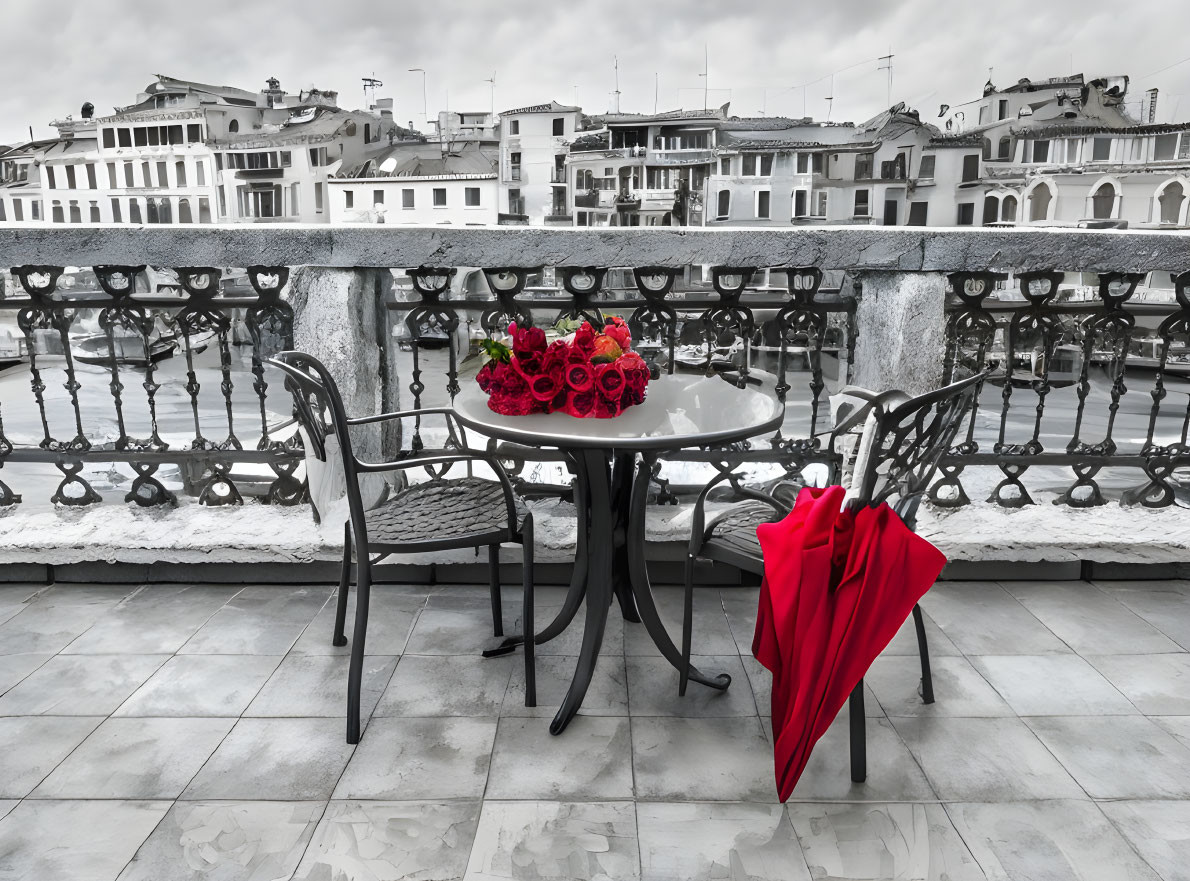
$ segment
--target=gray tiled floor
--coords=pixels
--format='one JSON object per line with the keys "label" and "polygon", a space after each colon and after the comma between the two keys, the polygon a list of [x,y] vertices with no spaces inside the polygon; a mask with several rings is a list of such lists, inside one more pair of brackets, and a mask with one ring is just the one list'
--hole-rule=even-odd
{"label": "gray tiled floor", "polygon": [[[677,698],[677,677],[641,630],[612,612],[605,647],[583,710],[561,738],[546,727],[574,670],[581,634],[577,625],[538,653],[538,708],[526,708],[520,654],[484,660],[491,624],[485,587],[378,586],[373,597],[363,688],[365,735],[357,747],[344,743],[344,688],[349,648],[331,646],[332,590],[327,586],[0,586],[0,879],[68,878],[72,881],[239,879],[770,879],[1190,879],[1190,582],[965,582],[938,584],[924,600],[938,703],[920,704],[914,630],[903,627],[866,677],[868,781],[851,783],[845,711],[820,740],[788,805],[778,804],[774,787],[769,675],[750,655],[756,589],[699,589],[694,624],[698,666],[734,678],[726,694],[691,685],[687,698]],[[681,594],[659,588],[658,605],[674,633]],[[558,609],[562,591],[542,589],[539,625]],[[516,590],[506,591],[506,628],[519,628]]]}

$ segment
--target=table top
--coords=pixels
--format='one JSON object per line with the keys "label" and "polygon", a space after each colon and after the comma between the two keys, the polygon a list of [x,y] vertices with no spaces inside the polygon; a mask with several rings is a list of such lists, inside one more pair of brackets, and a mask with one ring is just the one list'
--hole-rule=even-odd
{"label": "table top", "polygon": [[668,450],[735,442],[779,428],[784,414],[783,404],[773,397],[753,389],[740,389],[718,377],[682,375],[665,375],[649,383],[644,403],[625,409],[619,416],[606,419],[573,417],[563,412],[517,416],[498,415],[487,407],[487,395],[472,382],[453,401],[454,416],[466,427],[493,438],[535,446],[616,449],[639,451]]}

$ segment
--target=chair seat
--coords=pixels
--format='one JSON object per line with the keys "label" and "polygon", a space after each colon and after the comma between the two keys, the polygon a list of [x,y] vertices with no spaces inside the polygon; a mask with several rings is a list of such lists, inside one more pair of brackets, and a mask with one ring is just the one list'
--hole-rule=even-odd
{"label": "chair seat", "polygon": [[758,574],[763,574],[763,558],[756,528],[761,524],[779,519],[771,506],[761,502],[744,502],[733,507],[716,518],[707,526],[705,537],[699,556],[727,563],[741,569]]}
{"label": "chair seat", "polygon": [[[511,539],[515,533],[510,533],[504,493],[500,482],[474,477],[452,479],[438,479],[412,485],[365,514],[370,545],[448,544],[464,547]],[[515,498],[518,531],[527,510],[520,498]]]}

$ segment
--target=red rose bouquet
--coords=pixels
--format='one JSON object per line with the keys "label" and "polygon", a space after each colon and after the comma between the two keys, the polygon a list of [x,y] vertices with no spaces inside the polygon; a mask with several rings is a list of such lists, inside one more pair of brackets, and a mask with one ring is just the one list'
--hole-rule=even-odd
{"label": "red rose bouquet", "polygon": [[609,418],[618,415],[624,408],[643,402],[650,375],[649,367],[641,356],[631,350],[631,332],[622,318],[612,317],[600,332],[584,321],[571,336],[547,344],[545,333],[539,327],[520,328],[514,323],[509,325],[512,346],[488,338],[482,343],[489,359],[476,376],[479,387],[489,395],[489,409],[508,416],[563,411],[575,417]]}

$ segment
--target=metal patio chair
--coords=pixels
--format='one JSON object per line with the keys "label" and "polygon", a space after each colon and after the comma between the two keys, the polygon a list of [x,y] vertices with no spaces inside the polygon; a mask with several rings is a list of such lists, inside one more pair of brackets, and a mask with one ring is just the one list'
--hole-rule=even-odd
{"label": "metal patio chair", "polygon": [[[911,530],[915,528],[918,507],[936,472],[939,460],[949,451],[960,428],[974,406],[987,373],[981,373],[913,398],[900,391],[878,394],[848,386],[842,393],[861,403],[840,415],[831,437],[831,445],[858,426],[863,426],[863,434],[835,467],[836,474],[852,463],[848,494],[849,504],[874,506],[887,501]],[[763,562],[756,526],[785,517],[793,502],[741,485],[730,471],[724,471],[705,485],[696,502],[686,562],[682,634],[683,671],[688,667],[691,652],[694,560],[716,560],[762,576]],[[852,780],[858,783],[866,779],[866,739],[863,683],[862,679],[849,698]],[[912,608],[921,666],[920,693],[925,704],[934,702],[927,638],[920,605]],[[705,505],[710,491],[729,480],[738,495],[746,500],[706,523]],[[682,673],[678,693],[684,695],[689,681]]]}
{"label": "metal patio chair", "polygon": [[[390,555],[488,547],[493,635],[503,636],[498,550],[501,543],[519,543],[523,549],[523,629],[527,635],[533,633],[533,520],[499,463],[490,454],[460,446],[437,450],[420,450],[389,462],[367,463],[354,456],[348,428],[408,417],[440,415],[453,422],[450,409],[438,408],[395,412],[348,419],[334,379],[323,364],[310,355],[290,350],[279,354],[268,363],[284,372],[306,447],[307,462],[332,469],[341,465],[341,492],[346,496],[349,518],[345,521],[344,553],[337,599],[333,645],[347,645],[344,630],[353,553],[356,561],[356,611],[348,683],[347,742],[360,741],[360,692],[373,565]],[[370,475],[398,473],[402,478],[409,469],[424,469],[430,479],[413,483],[403,479],[394,492],[365,500],[360,480]],[[534,640],[524,639],[526,706],[535,706]],[[488,464],[496,479],[473,477],[470,466],[478,462]],[[453,465],[469,465],[466,477],[446,477]],[[463,436],[451,426],[452,439]],[[315,513],[326,518],[327,510]]]}

